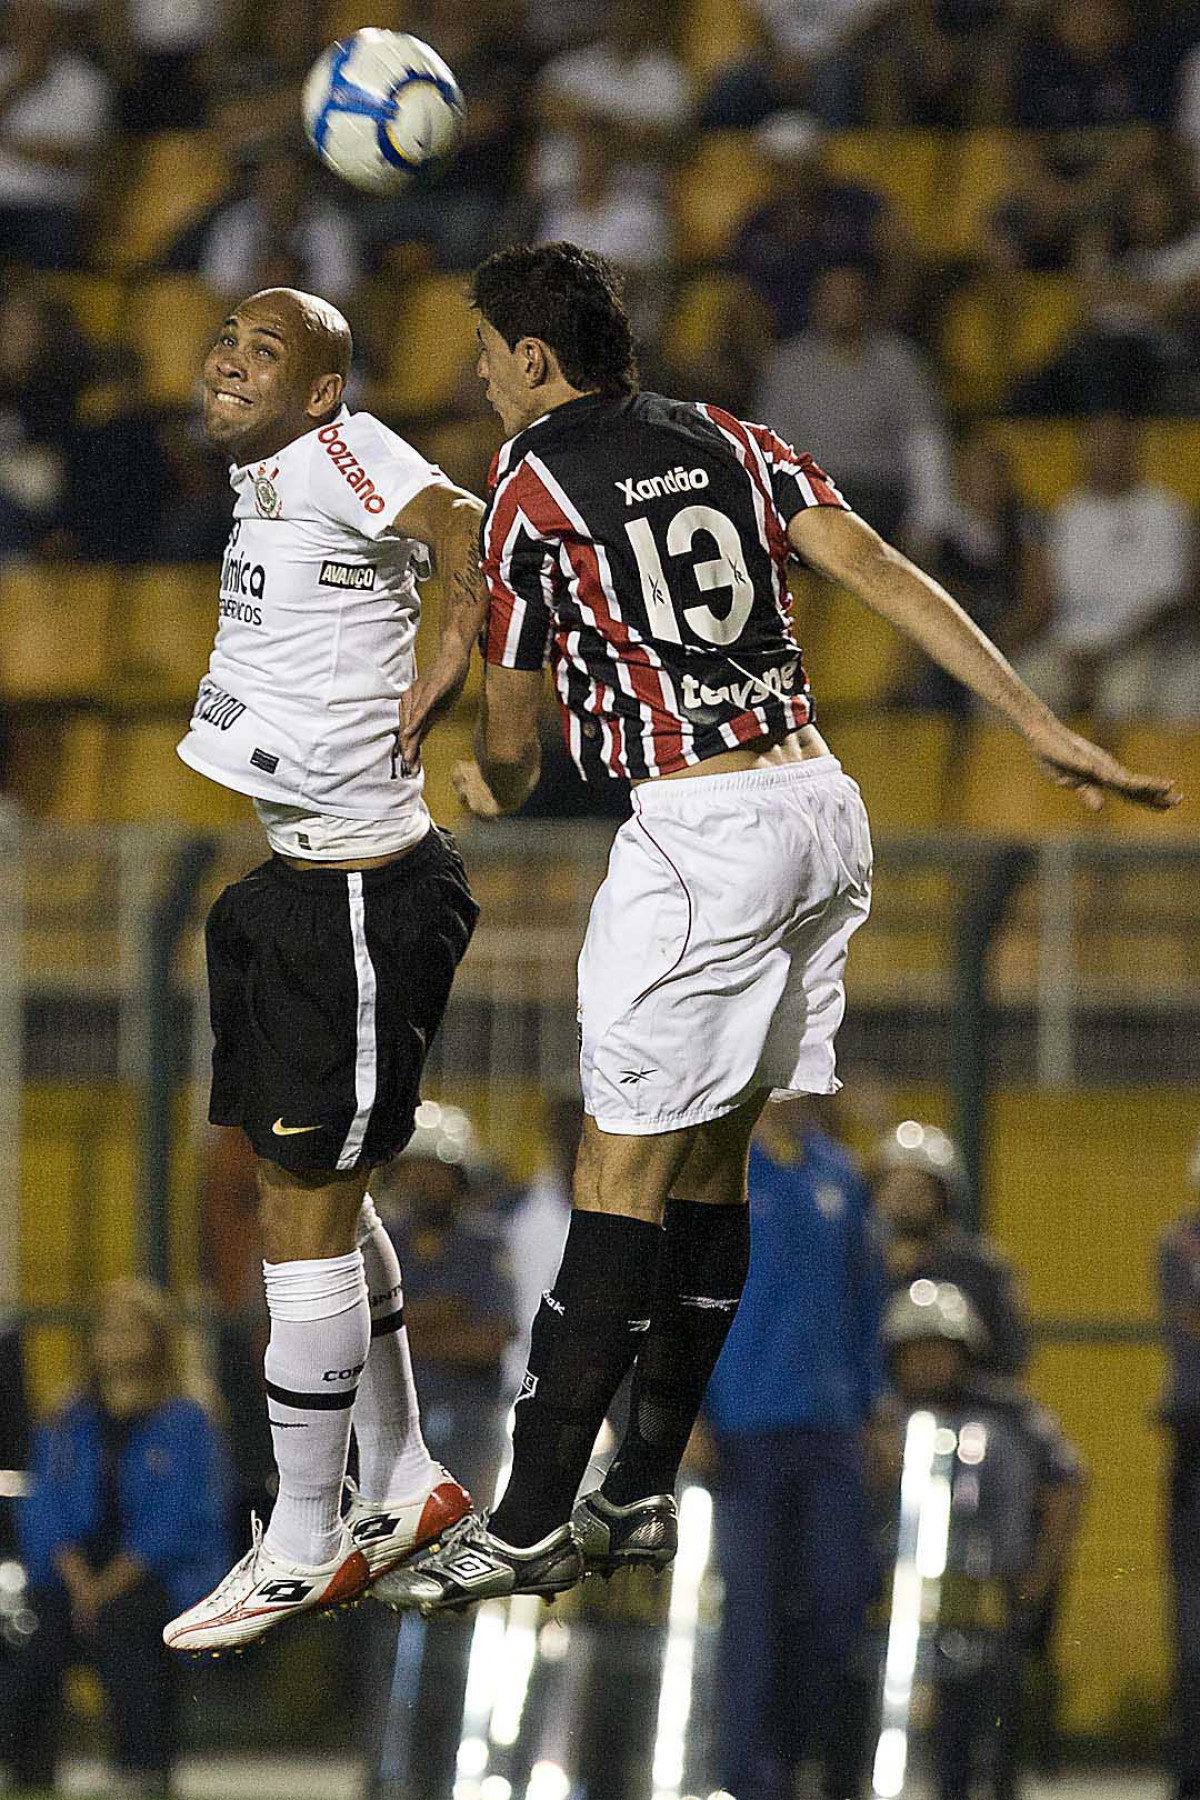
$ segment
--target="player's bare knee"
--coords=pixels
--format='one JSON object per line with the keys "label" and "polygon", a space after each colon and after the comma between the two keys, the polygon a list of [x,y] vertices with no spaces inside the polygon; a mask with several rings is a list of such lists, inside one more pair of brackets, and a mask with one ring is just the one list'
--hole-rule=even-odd
{"label": "player's bare knee", "polygon": [[573,1201],[578,1209],[613,1213],[659,1223],[673,1179],[687,1157],[691,1131],[639,1136],[602,1132],[592,1118],[585,1118],[576,1164]]}
{"label": "player's bare knee", "polygon": [[688,1157],[672,1184],[671,1194],[686,1200],[717,1205],[744,1203],[747,1197],[746,1182],[749,1148],[754,1128],[767,1098],[765,1092],[728,1114],[696,1127]]}
{"label": "player's bare knee", "polygon": [[347,1172],[294,1172],[261,1158],[256,1169],[264,1259],[272,1263],[326,1258],[348,1254],[355,1246],[357,1220],[369,1178],[367,1169]]}

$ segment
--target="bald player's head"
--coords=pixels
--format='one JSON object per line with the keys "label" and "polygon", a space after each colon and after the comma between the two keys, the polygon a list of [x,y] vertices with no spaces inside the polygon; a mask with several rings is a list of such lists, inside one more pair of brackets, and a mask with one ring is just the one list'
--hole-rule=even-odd
{"label": "bald player's head", "polygon": [[319,297],[286,287],[260,290],[241,303],[224,322],[204,365],[204,420],[208,437],[237,463],[267,458],[337,413],[351,365],[352,339],[348,323],[337,309]]}
{"label": "bald player's head", "polygon": [[304,354],[314,374],[331,372],[339,374],[344,384],[349,374],[353,348],[350,328],[343,314],[330,303],[319,297],[296,289],[279,287],[262,290],[246,299],[236,310],[243,315],[272,316],[283,322]]}

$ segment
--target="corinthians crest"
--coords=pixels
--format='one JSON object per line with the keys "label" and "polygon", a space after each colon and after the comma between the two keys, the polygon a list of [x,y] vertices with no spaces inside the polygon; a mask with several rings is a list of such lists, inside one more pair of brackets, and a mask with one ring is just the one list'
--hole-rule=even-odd
{"label": "corinthians crest", "polygon": [[264,469],[260,469],[255,476],[253,483],[253,490],[256,508],[259,514],[266,518],[276,518],[282,513],[282,501],[272,478],[278,471],[274,469],[269,476]]}

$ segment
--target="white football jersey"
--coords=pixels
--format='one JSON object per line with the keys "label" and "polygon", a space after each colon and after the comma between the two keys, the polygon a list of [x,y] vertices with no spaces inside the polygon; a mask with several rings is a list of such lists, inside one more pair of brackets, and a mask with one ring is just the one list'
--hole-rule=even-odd
{"label": "white football jersey", "polygon": [[426,548],[391,531],[394,517],[423,489],[447,478],[375,417],[343,409],[333,422],[307,433],[264,462],[231,469],[235,517],[221,568],[218,625],[214,649],[179,756],[201,774],[261,800],[352,820],[386,820],[402,827],[426,819],[421,776],[405,774],[398,751],[399,697],[415,679],[414,646],[420,605],[416,582],[430,572]]}

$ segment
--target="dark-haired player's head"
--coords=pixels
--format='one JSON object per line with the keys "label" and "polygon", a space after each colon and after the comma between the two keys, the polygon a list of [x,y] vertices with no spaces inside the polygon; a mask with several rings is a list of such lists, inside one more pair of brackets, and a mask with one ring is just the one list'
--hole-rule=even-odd
{"label": "dark-haired player's head", "polygon": [[614,271],[603,258],[568,242],[503,250],[489,257],[474,274],[472,301],[480,316],[478,372],[487,385],[487,396],[511,435],[559,405],[586,392],[615,397],[637,392],[638,379],[632,331]]}
{"label": "dark-haired player's head", "polygon": [[288,288],[271,288],[249,297],[224,321],[203,366],[204,426],[210,441],[238,463],[255,462],[274,455],[297,438],[334,416],[340,407],[351,360],[352,342],[348,323],[337,309],[318,297]]}

